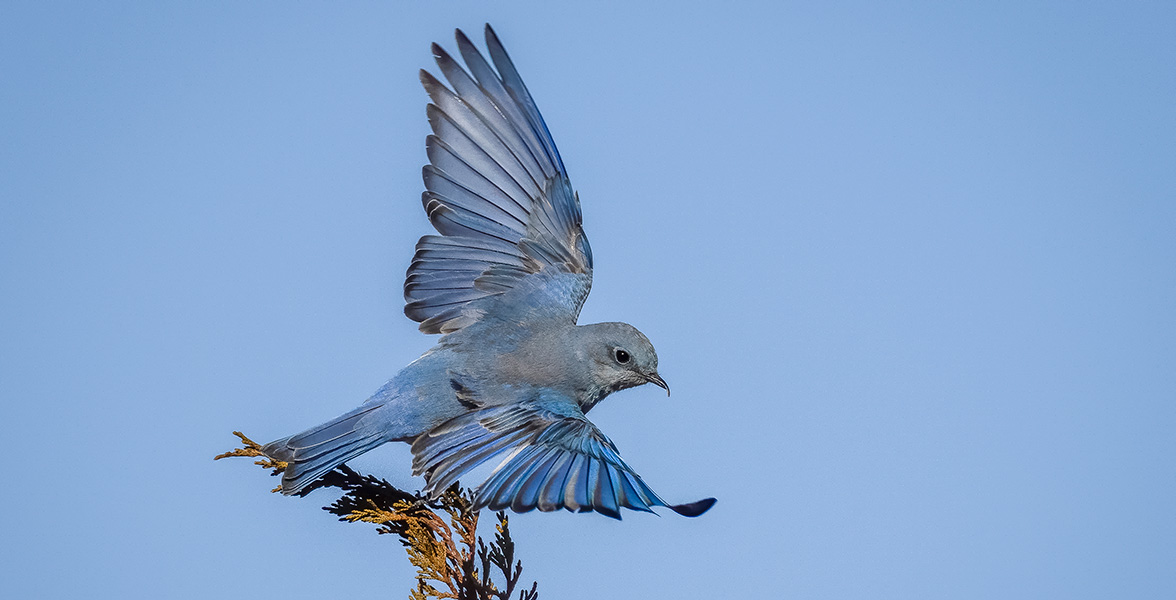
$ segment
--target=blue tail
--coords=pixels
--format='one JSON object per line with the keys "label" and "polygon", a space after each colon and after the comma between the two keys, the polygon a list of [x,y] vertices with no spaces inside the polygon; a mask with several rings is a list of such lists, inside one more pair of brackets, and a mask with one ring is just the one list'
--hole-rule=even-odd
{"label": "blue tail", "polygon": [[381,406],[375,403],[369,403],[327,422],[292,436],[274,441],[264,446],[261,450],[272,459],[286,462],[287,466],[282,477],[282,493],[288,495],[299,493],[302,489],[343,463],[386,442],[387,438],[377,429],[358,427],[363,417]]}

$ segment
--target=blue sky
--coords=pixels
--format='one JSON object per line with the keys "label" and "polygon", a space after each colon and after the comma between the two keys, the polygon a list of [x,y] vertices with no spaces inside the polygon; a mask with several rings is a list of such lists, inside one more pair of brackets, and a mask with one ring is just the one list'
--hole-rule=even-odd
{"label": "blue sky", "polygon": [[[596,263],[595,284],[581,321],[626,320],[650,335],[674,396],[649,386],[612,396],[590,414],[648,483],[673,502],[717,495],[719,504],[703,518],[530,514],[512,520],[526,579],[539,579],[542,597],[1042,598],[1173,597],[1176,587],[1176,26],[1171,3],[682,3],[506,4],[484,2],[93,4],[12,2],[0,10],[0,416],[9,434],[5,484],[0,489],[0,597],[368,597],[407,594],[412,573],[397,542],[323,514],[327,492],[296,500],[266,493],[275,482],[247,463],[210,460],[234,445],[234,428],[264,442],[331,417],[357,404],[433,342],[402,315],[401,284],[416,238],[430,230],[419,204],[427,122],[416,70],[431,66],[429,42],[452,46],[452,29],[495,25],[547,119],[580,196]],[[352,464],[412,489],[407,446],[379,449]]]}

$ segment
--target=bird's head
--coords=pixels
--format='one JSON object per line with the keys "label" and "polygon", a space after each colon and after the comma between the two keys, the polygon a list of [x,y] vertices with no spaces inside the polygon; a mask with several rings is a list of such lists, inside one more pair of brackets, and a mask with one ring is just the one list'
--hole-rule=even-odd
{"label": "bird's head", "polygon": [[599,391],[599,397],[593,399],[593,403],[609,393],[649,383],[653,383],[669,392],[669,387],[657,372],[658,359],[655,349],[646,336],[630,325],[623,323],[601,323],[585,326],[587,331],[588,353],[591,359],[592,378]]}

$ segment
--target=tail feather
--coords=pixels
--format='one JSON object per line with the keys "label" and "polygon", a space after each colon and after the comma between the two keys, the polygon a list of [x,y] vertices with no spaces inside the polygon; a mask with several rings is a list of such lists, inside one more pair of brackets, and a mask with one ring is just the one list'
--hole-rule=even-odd
{"label": "tail feather", "polygon": [[288,463],[282,478],[282,494],[296,494],[341,464],[388,441],[380,431],[357,427],[362,418],[380,406],[365,405],[332,420],[300,433],[266,444],[261,450],[270,458]]}

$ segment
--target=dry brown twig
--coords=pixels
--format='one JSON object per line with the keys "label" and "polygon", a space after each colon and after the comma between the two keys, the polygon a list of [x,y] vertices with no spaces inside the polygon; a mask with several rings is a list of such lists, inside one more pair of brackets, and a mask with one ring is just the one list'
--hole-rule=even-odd
{"label": "dry brown twig", "polygon": [[[410,593],[411,599],[444,598],[462,600],[510,600],[520,580],[522,565],[515,557],[507,515],[498,511],[495,538],[489,545],[477,536],[478,511],[473,510],[473,494],[455,484],[435,501],[399,489],[382,479],[359,473],[343,465],[297,494],[302,497],[314,489],[333,487],[344,491],[343,495],[324,509],[346,522],[375,524],[377,533],[396,535],[405,547],[411,564],[417,568],[416,587]],[[254,463],[276,475],[284,471],[286,463],[268,458],[261,451],[261,446],[240,432],[235,433],[244,446],[216,456],[215,460],[231,457],[259,458]],[[521,589],[517,597],[521,600],[538,600],[537,581],[529,589]],[[495,578],[502,580],[501,587],[495,582]]]}

